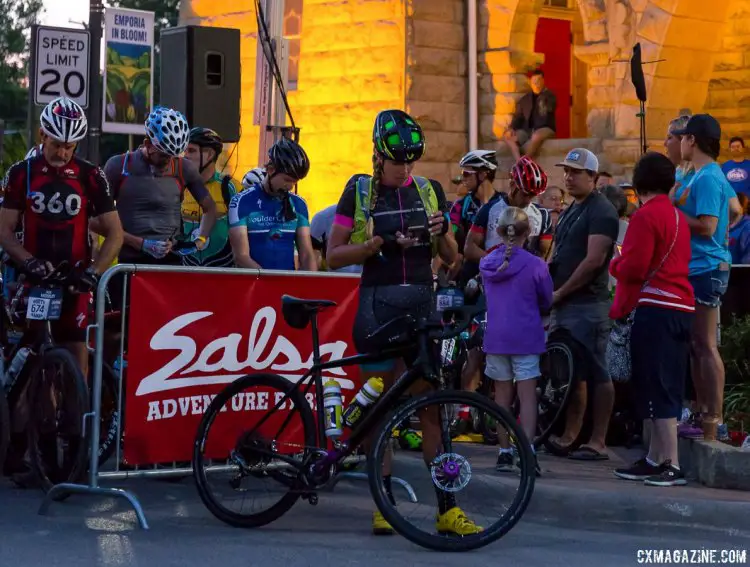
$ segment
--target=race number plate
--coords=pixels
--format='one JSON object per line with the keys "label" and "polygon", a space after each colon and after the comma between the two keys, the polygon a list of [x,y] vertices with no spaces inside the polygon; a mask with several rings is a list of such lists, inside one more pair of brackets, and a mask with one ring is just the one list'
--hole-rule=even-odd
{"label": "race number plate", "polygon": [[40,321],[49,320],[55,320],[60,319],[62,303],[62,289],[32,288],[28,298],[27,319]]}
{"label": "race number plate", "polygon": [[464,306],[464,297],[462,292],[456,288],[444,288],[437,291],[437,311],[442,312],[449,309],[456,309]]}

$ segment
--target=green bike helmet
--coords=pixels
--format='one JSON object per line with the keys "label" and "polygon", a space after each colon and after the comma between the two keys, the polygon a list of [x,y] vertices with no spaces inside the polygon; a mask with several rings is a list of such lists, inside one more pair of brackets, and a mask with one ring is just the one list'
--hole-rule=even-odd
{"label": "green bike helmet", "polygon": [[379,113],[376,118],[373,134],[373,141],[375,150],[382,158],[400,162],[413,162],[418,160],[423,156],[425,148],[425,141],[423,131],[414,119],[401,110],[386,110]]}

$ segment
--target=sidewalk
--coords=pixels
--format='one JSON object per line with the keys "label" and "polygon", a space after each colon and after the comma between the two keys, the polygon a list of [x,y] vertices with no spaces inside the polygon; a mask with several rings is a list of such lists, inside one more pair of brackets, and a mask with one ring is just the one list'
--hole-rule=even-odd
{"label": "sidewalk", "polygon": [[613,476],[613,469],[633,462],[642,456],[641,449],[610,448],[610,461],[589,462],[575,461],[540,453],[540,464],[543,475],[537,482],[528,514],[537,520],[572,525],[602,526],[606,524],[626,524],[651,530],[655,528],[700,529],[750,538],[750,492],[707,488],[695,482],[683,486],[663,488],[646,486],[639,482],[620,480]]}

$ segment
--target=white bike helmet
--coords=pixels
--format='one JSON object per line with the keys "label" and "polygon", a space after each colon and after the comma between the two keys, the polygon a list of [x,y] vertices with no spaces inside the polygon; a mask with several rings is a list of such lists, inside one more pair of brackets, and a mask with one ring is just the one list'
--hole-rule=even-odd
{"label": "white bike helmet", "polygon": [[188,147],[190,131],[187,120],[183,114],[167,107],[157,106],[152,110],[145,123],[146,132],[152,144],[160,151],[172,157],[180,157]]}
{"label": "white bike helmet", "polygon": [[24,160],[32,159],[42,154],[42,151],[43,145],[41,144],[37,146],[35,146],[29,150],[25,156]]}
{"label": "white bike helmet", "polygon": [[48,136],[60,142],[69,143],[78,142],[87,136],[87,120],[84,111],[80,105],[65,97],[59,97],[49,103],[41,112],[40,121],[41,130]]}
{"label": "white bike helmet", "polygon": [[470,167],[480,169],[496,170],[498,166],[496,152],[492,150],[471,150],[460,160],[459,165],[461,167]]}
{"label": "white bike helmet", "polygon": [[265,177],[266,177],[266,173],[265,169],[259,167],[251,170],[246,173],[242,180],[242,185],[244,189],[248,189],[256,185],[262,184]]}

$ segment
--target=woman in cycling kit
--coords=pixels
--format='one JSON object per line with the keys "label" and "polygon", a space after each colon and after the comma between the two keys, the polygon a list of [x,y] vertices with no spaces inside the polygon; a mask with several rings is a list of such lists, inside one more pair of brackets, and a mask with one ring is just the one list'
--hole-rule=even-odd
{"label": "woman in cycling kit", "polygon": [[[377,328],[401,315],[410,314],[416,318],[427,316],[434,310],[432,263],[433,254],[437,253],[448,264],[453,262],[457,253],[455,240],[450,232],[445,195],[439,183],[411,175],[415,162],[423,156],[425,146],[422,128],[409,116],[400,110],[388,110],[377,114],[373,135],[373,176],[355,175],[349,180],[338,204],[328,246],[327,261],[332,270],[349,265],[363,264],[359,296],[359,306],[353,332],[355,346],[361,352],[374,352],[386,346],[375,342],[369,337]],[[439,513],[437,519],[438,531],[467,535],[481,531],[458,507],[452,494],[436,489]],[[430,462],[440,453],[440,428],[437,414],[420,413],[419,417],[423,434],[423,453],[426,464]],[[395,363],[387,362],[362,366],[362,381],[374,376],[382,377],[387,389],[394,381]],[[378,511],[373,515],[373,532],[379,534],[394,533]]]}

